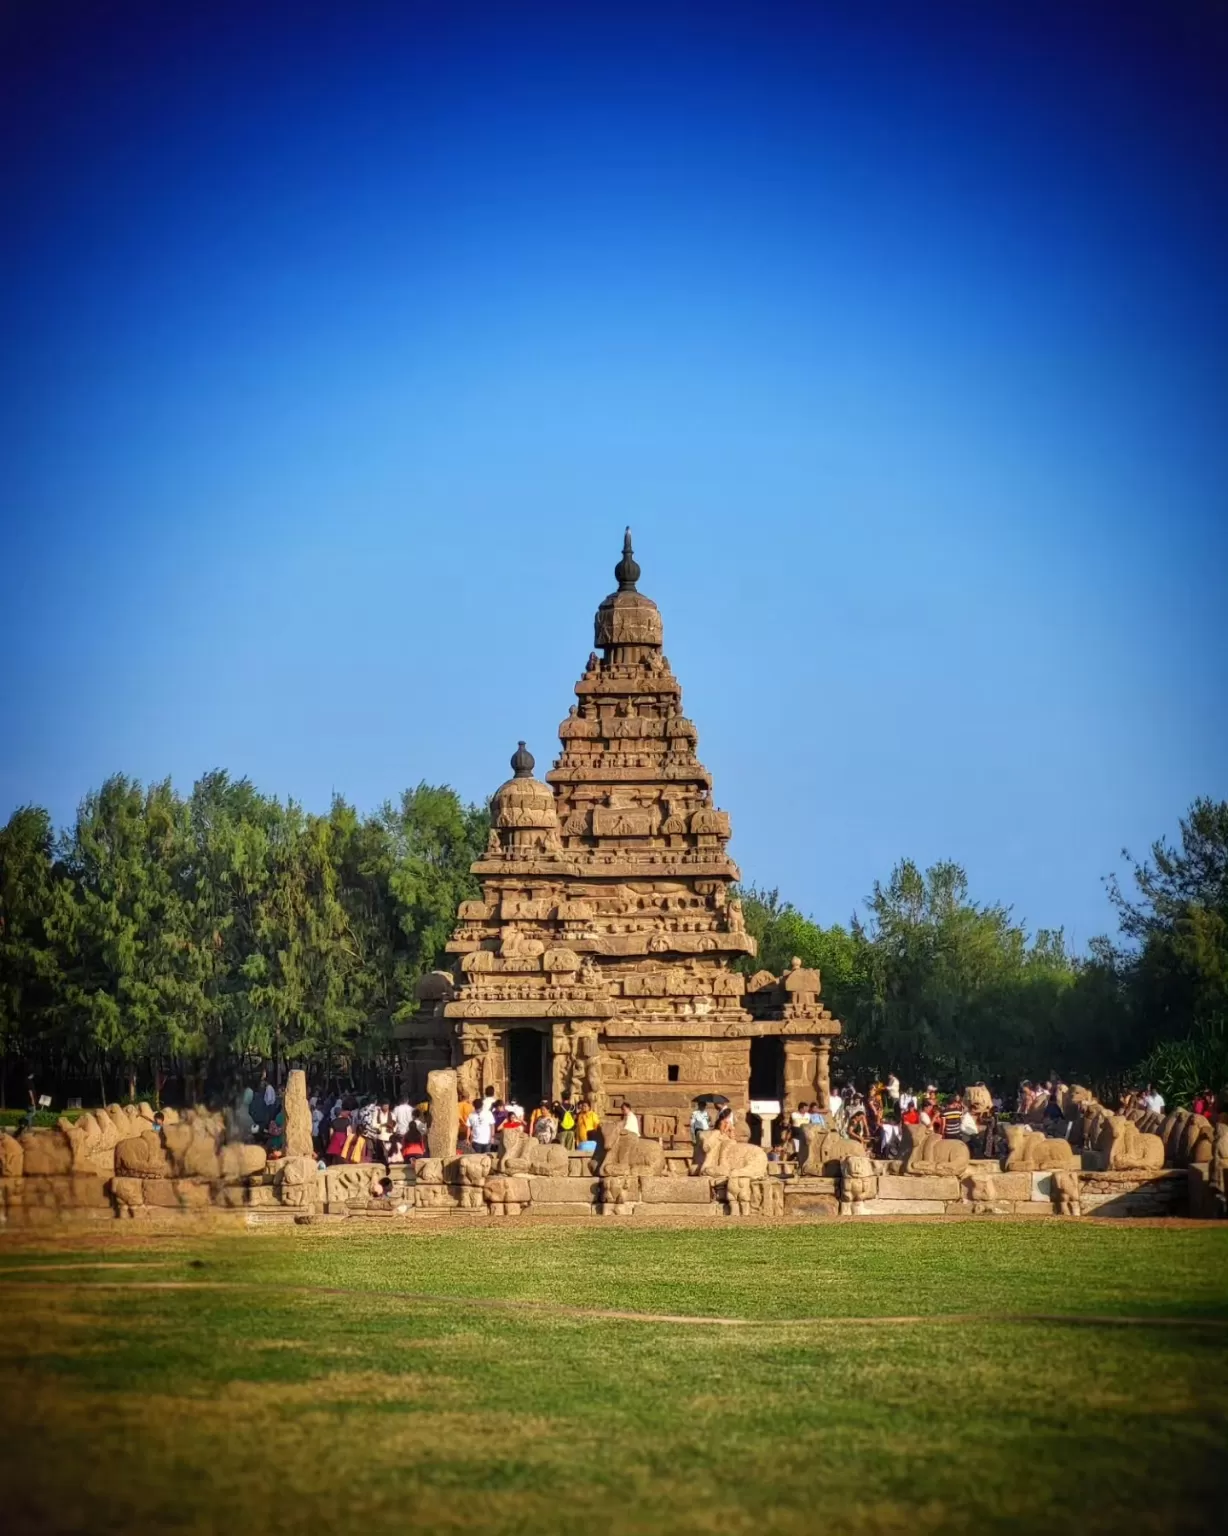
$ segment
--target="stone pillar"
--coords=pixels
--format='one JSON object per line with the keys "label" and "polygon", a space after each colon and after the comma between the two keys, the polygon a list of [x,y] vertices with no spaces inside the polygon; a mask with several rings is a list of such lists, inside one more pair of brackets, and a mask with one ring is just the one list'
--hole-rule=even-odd
{"label": "stone pillar", "polygon": [[583,1095],[598,1114],[604,1117],[606,1106],[600,1057],[599,1041],[595,1033],[583,1035],[578,1042],[578,1054],[583,1062]]}
{"label": "stone pillar", "polygon": [[429,1073],[427,1079],[427,1092],[429,1103],[428,1150],[431,1158],[449,1159],[456,1155],[458,1132],[458,1106],[457,1073],[451,1069],[437,1069]]}
{"label": "stone pillar", "polygon": [[759,1144],[770,1151],[773,1145],[772,1130],[777,1115],[760,1115],[760,1129]]}
{"label": "stone pillar", "polygon": [[830,1068],[830,1043],[826,1040],[821,1040],[817,1046],[816,1095],[820,1104],[822,1113],[826,1114],[831,1091]]}
{"label": "stone pillar", "polygon": [[315,1152],[312,1134],[312,1119],[306,1088],[306,1075],[302,1069],[293,1069],[288,1075],[283,1101],[285,1117],[285,1153],[287,1158],[304,1157],[314,1157]]}

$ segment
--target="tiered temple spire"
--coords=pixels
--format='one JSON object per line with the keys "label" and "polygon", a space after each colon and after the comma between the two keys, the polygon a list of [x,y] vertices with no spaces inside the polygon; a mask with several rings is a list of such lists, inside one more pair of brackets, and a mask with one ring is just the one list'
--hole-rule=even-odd
{"label": "tiered temple spire", "polygon": [[712,802],[712,778],[697,757],[697,731],[682,713],[680,687],[663,652],[661,613],[637,585],[641,574],[628,527],[615,574],[619,586],[599,605],[594,622],[595,648],[575,689],[577,701],[559,727],[561,750],[543,783],[533,777],[534,760],[522,741],[512,759],[513,777],[493,795],[490,846],[473,870],[482,883],[482,899],[462,903],[449,949],[457,969],[428,978],[421,1013],[402,1034],[410,1073],[453,1062],[470,1092],[486,1086],[557,1098],[589,1096],[606,1107],[628,1099],[647,1116],[646,1133],[684,1135],[690,1098],[701,1092],[722,1092],[745,1107],[752,1085],[751,1039],[760,1038],[757,1085],[816,1095],[826,1080],[827,1038],[840,1027],[818,1003],[818,973],[800,971],[786,990],[767,972],[748,980],[734,962],[755,953],[733,887],[740,874],[728,854],[729,817]]}

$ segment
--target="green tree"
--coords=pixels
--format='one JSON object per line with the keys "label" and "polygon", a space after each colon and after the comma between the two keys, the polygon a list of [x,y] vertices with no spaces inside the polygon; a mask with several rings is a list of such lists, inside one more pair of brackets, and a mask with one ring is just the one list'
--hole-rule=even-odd
{"label": "green tree", "polygon": [[1173,847],[1161,838],[1152,845],[1150,859],[1138,863],[1123,849],[1133,879],[1134,893],[1127,896],[1115,875],[1109,879],[1110,895],[1119,913],[1120,930],[1127,947],[1118,959],[1130,982],[1133,1043],[1141,1052],[1160,1040],[1187,1036],[1194,1030],[1228,1022],[1228,802],[1198,798],[1180,823],[1180,847]]}
{"label": "green tree", "polygon": [[198,1048],[203,1028],[204,969],[193,939],[192,913],[185,889],[187,811],[167,780],[143,790],[139,783],[116,775],[83,803],[73,828],[61,841],[61,858],[70,882],[71,898],[56,910],[54,925],[66,978],[66,1007],[83,1025],[83,1043],[120,1065],[134,1094],[139,1064],[149,1063],[157,1078],[169,1062]]}
{"label": "green tree", "polygon": [[56,953],[46,929],[55,898],[54,835],[49,814],[41,807],[27,806],[16,809],[0,832],[0,1068],[0,1108],[4,1105],[9,1068],[24,1059],[32,1065],[43,1056],[61,993],[61,976]]}

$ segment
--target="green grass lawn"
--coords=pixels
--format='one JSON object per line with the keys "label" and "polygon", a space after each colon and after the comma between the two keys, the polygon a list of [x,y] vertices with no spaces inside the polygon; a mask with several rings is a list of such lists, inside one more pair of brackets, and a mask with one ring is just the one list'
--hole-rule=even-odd
{"label": "green grass lawn", "polygon": [[343,1232],[306,1228],[207,1237],[102,1236],[0,1245],[0,1531],[375,1532],[697,1532],[1202,1531],[1222,1528],[1228,1485],[1228,1228],[1047,1223],[732,1225],[680,1228],[483,1223],[451,1229],[353,1223]]}

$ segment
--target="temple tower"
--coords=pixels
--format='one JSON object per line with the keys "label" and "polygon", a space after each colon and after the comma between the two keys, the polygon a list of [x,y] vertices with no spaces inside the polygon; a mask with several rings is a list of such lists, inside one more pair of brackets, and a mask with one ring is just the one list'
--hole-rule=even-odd
{"label": "temple tower", "polygon": [[646,1135],[685,1136],[691,1099],[699,1093],[723,1093],[743,1111],[751,1099],[810,1098],[826,1091],[828,1042],[841,1027],[818,1002],[819,976],[811,970],[746,978],[732,963],[756,952],[732,889],[740,874],[728,854],[729,816],[712,802],[712,778],[697,758],[697,730],[682,712],[681,689],[663,652],[661,613],[639,587],[629,528],[615,573],[618,586],[597,608],[593,650],[575,691],[578,700],[560,726],[561,751],[544,783],[533,777],[534,761],[522,742],[512,760],[513,777],[494,794],[489,848],[472,870],[482,883],[483,899],[462,903],[449,949],[456,969],[423,978],[418,1016],[399,1032],[404,1067],[416,1085],[430,1066],[453,1063],[470,1091],[489,1085],[522,1098],[588,1097],[607,1110],[629,1100],[640,1114]]}

